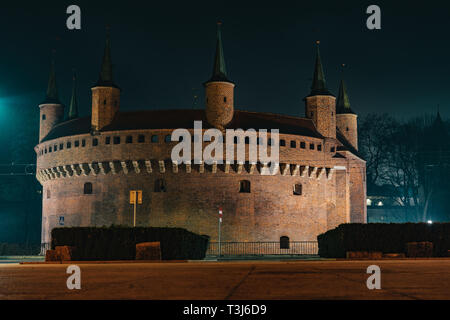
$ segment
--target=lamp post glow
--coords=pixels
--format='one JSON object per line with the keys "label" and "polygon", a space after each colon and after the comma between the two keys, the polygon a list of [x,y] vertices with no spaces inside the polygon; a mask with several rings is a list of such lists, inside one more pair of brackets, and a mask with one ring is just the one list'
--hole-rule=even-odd
{"label": "lamp post glow", "polygon": [[428,224],[432,224],[433,223],[432,220],[428,220],[427,222]]}

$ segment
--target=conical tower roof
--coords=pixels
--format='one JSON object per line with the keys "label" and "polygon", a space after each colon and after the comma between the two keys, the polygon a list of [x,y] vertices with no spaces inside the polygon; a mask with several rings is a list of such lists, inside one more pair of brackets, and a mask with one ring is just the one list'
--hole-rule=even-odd
{"label": "conical tower roof", "polygon": [[223,47],[221,33],[221,24],[219,21],[217,24],[217,34],[216,49],[213,69],[212,76],[207,82],[217,81],[228,82],[233,82],[228,79],[227,74],[224,55],[223,51]]}
{"label": "conical tower roof", "polygon": [[70,104],[68,114],[68,120],[78,118],[78,108],[76,92],[76,76],[75,71],[73,75],[73,79],[72,94]]}
{"label": "conical tower roof", "polygon": [[102,61],[101,69],[98,80],[95,86],[114,87],[119,88],[114,82],[113,77],[113,67],[111,55],[111,45],[109,28],[107,28],[105,44],[104,53]]}
{"label": "conical tower roof", "polygon": [[53,51],[52,56],[49,76],[48,83],[45,100],[41,103],[44,104],[48,103],[57,104],[61,104],[58,97],[58,93],[56,81],[55,64],[55,51]]}
{"label": "conical tower roof", "polygon": [[326,82],[322,65],[319,46],[320,42],[316,41],[317,45],[316,58],[312,83],[310,96],[321,95],[332,95],[328,90],[326,87]]}
{"label": "conical tower roof", "polygon": [[340,83],[339,92],[338,97],[336,103],[336,113],[339,114],[357,114],[351,109],[349,100],[345,83],[343,79],[342,79]]}

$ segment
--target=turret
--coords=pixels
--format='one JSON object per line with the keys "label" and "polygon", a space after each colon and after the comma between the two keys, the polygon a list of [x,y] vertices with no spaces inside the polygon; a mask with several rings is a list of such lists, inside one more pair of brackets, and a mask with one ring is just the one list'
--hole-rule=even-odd
{"label": "turret", "polygon": [[40,111],[40,128],[39,141],[41,141],[50,131],[55,125],[61,122],[64,116],[64,107],[60,101],[59,101],[56,82],[55,67],[55,63],[54,54],[53,54],[50,68],[50,72],[45,100],[39,105]]}
{"label": "turret", "polygon": [[68,116],[68,120],[72,120],[73,119],[78,118],[78,108],[76,92],[76,76],[74,71],[73,77],[72,94],[70,103],[69,107]]}
{"label": "turret", "polygon": [[110,41],[109,30],[107,32],[104,52],[101,70],[97,83],[91,88],[92,94],[92,113],[91,122],[92,130],[96,131],[100,130],[107,125],[111,123],[119,109],[120,101],[120,88],[114,83],[113,78]]}
{"label": "turret", "polygon": [[346,87],[344,80],[341,80],[338,97],[336,105],[336,125],[339,130],[344,136],[349,143],[358,151],[358,143],[357,120],[357,115],[350,107],[350,105]]}
{"label": "turret", "polygon": [[209,124],[220,130],[222,130],[230,123],[233,118],[234,110],[234,90],[235,84],[228,79],[226,70],[220,29],[221,23],[219,22],[217,26],[217,38],[215,58],[212,77],[208,81],[204,83],[206,98],[206,116]]}
{"label": "turret", "polygon": [[305,99],[305,113],[306,117],[312,119],[318,131],[325,137],[336,138],[336,112],[335,107],[336,100],[333,94],[330,93],[326,87],[326,83],[320,56],[319,41],[317,41],[317,46],[316,61],[314,71],[313,80],[311,88],[311,92]]}

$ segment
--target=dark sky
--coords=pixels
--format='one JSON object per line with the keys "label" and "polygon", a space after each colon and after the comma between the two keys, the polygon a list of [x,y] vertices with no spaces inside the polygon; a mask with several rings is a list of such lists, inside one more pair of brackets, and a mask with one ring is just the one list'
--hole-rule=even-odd
{"label": "dark sky", "polygon": [[[315,40],[320,39],[322,58],[328,87],[336,95],[341,74],[340,65],[346,63],[345,76],[352,108],[361,115],[371,112],[388,112],[399,117],[408,117],[436,111],[438,103],[444,119],[450,116],[449,95],[450,77],[450,5],[443,2],[388,1],[229,1],[41,1],[15,1],[11,4],[0,3],[0,122],[3,138],[21,128],[20,115],[31,108],[38,114],[38,104],[44,99],[52,47],[56,49],[57,79],[61,100],[68,105],[71,91],[71,69],[76,68],[79,80],[78,95],[81,116],[90,113],[90,88],[97,79],[104,45],[105,25],[111,25],[112,53],[115,81],[122,89],[121,110],[147,109],[192,108],[194,89],[200,94],[199,108],[203,106],[203,83],[211,75],[217,20],[222,21],[224,48],[229,78],[236,83],[235,104],[237,109],[298,115],[303,115],[304,106],[302,99],[308,92],[314,64]],[[371,31],[366,28],[366,7],[374,2],[382,8],[382,30]],[[82,12],[82,28],[79,32],[66,30],[66,8],[71,4],[80,5]]]}

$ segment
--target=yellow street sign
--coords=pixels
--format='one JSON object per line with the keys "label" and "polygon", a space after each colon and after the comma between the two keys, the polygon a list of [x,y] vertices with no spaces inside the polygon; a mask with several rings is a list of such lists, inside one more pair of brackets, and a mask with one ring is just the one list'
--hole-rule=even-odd
{"label": "yellow street sign", "polygon": [[138,204],[142,204],[142,190],[130,190],[130,204],[135,204],[135,201],[137,197],[137,202]]}

